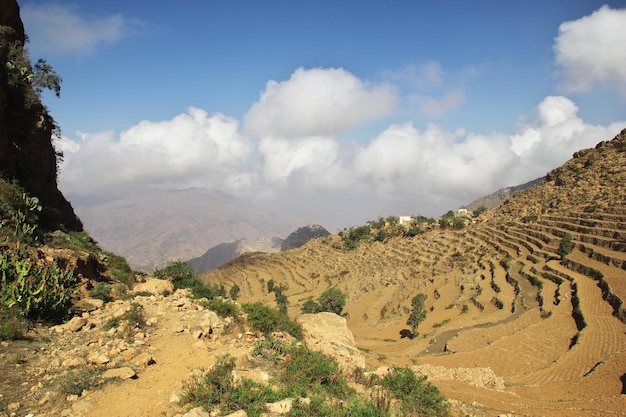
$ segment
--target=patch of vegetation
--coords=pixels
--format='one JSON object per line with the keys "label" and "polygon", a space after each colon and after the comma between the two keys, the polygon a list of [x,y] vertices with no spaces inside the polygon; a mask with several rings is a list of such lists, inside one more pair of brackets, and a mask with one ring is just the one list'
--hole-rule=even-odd
{"label": "patch of vegetation", "polygon": [[115,278],[129,287],[133,285],[135,281],[135,276],[130,266],[125,258],[121,256],[114,254],[110,252],[103,252],[101,256],[105,260],[105,264],[106,264],[109,271]]}
{"label": "patch of vegetation", "polygon": [[511,266],[511,262],[513,261],[513,257],[509,254],[507,254],[504,258],[500,260],[500,265],[507,271],[509,270]]}
{"label": "patch of vegetation", "polygon": [[392,373],[384,377],[379,383],[388,390],[393,397],[401,400],[400,407],[403,416],[450,416],[450,411],[446,401],[435,386],[428,382],[426,376],[418,376],[409,369],[396,367]]}
{"label": "patch of vegetation", "polygon": [[105,370],[105,366],[90,366],[88,367],[84,367],[77,370],[71,370],[66,373],[57,379],[56,383],[60,392],[66,395],[75,395],[80,396],[82,392],[103,384],[103,382],[100,376]]}
{"label": "patch of vegetation", "polygon": [[536,214],[529,214],[531,215],[524,216],[521,220],[525,223],[534,223],[538,221],[538,215]]}
{"label": "patch of vegetation", "polygon": [[218,314],[218,316],[225,318],[226,317],[236,317],[239,313],[239,309],[236,304],[231,303],[218,298],[214,299],[208,300],[201,300],[200,304],[206,308]]}
{"label": "patch of vegetation", "polygon": [[175,289],[189,288],[195,298],[205,298],[210,300],[216,297],[223,297],[227,294],[223,285],[211,284],[207,285],[200,281],[200,275],[186,262],[178,260],[168,262],[164,268],[160,269],[156,269],[153,273],[154,277],[160,279],[168,279],[172,282]]}
{"label": "patch of vegetation", "polygon": [[54,248],[60,248],[81,251],[85,251],[89,253],[98,253],[102,251],[94,240],[85,232],[70,231],[66,233],[62,232],[58,232],[53,234],[47,244]]}
{"label": "patch of vegetation", "polygon": [[117,334],[127,340],[132,341],[135,329],[142,329],[146,327],[146,320],[143,311],[143,306],[136,303],[131,303],[129,309],[120,318],[112,317],[103,325],[103,330],[107,331],[113,328],[118,328],[119,330]]}
{"label": "patch of vegetation", "polygon": [[304,346],[300,345],[294,345],[288,351],[283,367],[283,371],[280,379],[285,385],[285,391],[288,396],[298,396],[303,397],[312,392],[318,395],[337,397],[345,397],[349,392],[347,381],[341,373],[338,365],[335,359],[318,352],[310,350]]}
{"label": "patch of vegetation", "polygon": [[426,312],[424,303],[427,298],[426,294],[418,294],[411,300],[412,307],[411,311],[407,319],[406,324],[412,326],[412,338],[415,338],[418,334],[417,330],[420,323],[425,320],[426,316]]}
{"label": "patch of vegetation", "polygon": [[341,316],[346,303],[346,295],[337,288],[336,287],[332,287],[325,290],[319,297],[317,303],[310,298],[306,301],[302,307],[302,313],[308,313],[331,312]]}
{"label": "patch of vegetation", "polygon": [[529,280],[531,284],[532,285],[540,289],[544,288],[543,287],[543,282],[536,276],[534,275],[530,277]]}
{"label": "patch of vegetation", "polygon": [[307,398],[308,401],[293,400],[291,411],[285,416],[332,417],[388,417],[392,415],[450,416],[447,404],[436,388],[423,377],[419,377],[407,369],[396,368],[393,373],[382,378],[376,376],[366,379],[359,373],[353,375],[355,382],[368,384],[373,394],[367,398],[360,397],[348,384],[348,376],[343,374],[333,358],[296,344],[287,345],[284,341],[272,338],[258,341],[252,353],[252,360],[268,361],[275,372],[276,378],[270,386],[260,384],[244,379],[235,385],[233,374],[236,360],[228,355],[222,356],[210,370],[199,373],[183,384],[183,400],[195,406],[201,406],[208,411],[217,411],[221,415],[244,409],[249,416],[259,416],[267,412],[263,404],[289,398]]}
{"label": "patch of vegetation", "polygon": [[183,401],[197,406],[201,406],[206,410],[218,410],[221,416],[240,410],[245,410],[250,417],[260,416],[265,410],[265,403],[278,401],[283,398],[268,386],[256,383],[244,378],[241,383],[235,384],[233,374],[235,366],[235,359],[228,355],[222,355],[213,367],[207,371],[202,370],[201,374],[192,376],[191,380],[183,384]]}
{"label": "patch of vegetation", "polygon": [[[74,269],[59,266],[53,262],[49,262],[37,248],[31,245],[41,237],[37,232],[36,215],[41,209],[37,198],[31,198],[25,192],[20,196],[21,200],[6,202],[7,194],[13,195],[5,191],[2,195],[0,226],[0,301],[3,306],[9,309],[15,308],[23,316],[39,319],[53,319],[63,317],[68,313],[78,280],[74,275]],[[9,191],[16,190],[12,187],[8,187]]]}
{"label": "patch of vegetation", "polygon": [[234,284],[229,291],[229,296],[232,300],[236,301],[238,298],[241,291],[240,287],[236,284]]}
{"label": "patch of vegetation", "polygon": [[301,326],[294,322],[285,314],[276,309],[259,302],[255,303],[246,303],[241,306],[243,311],[248,315],[247,319],[252,329],[262,333],[268,335],[276,331],[285,331],[297,339],[302,339],[302,330]]}
{"label": "patch of vegetation", "polygon": [[93,288],[89,292],[90,297],[101,300],[107,302],[112,300],[111,293],[111,287],[109,283],[103,282],[97,282]]}
{"label": "patch of vegetation", "polygon": [[16,340],[23,339],[27,328],[27,324],[26,322],[15,309],[8,309],[3,306],[0,306],[0,340]]}
{"label": "patch of vegetation", "polygon": [[344,242],[344,250],[354,250],[359,246],[362,241],[371,241],[371,227],[368,225],[363,225],[365,226],[352,227],[345,229],[338,234]]}
{"label": "patch of vegetation", "polygon": [[487,208],[484,206],[480,206],[472,212],[472,215],[474,218],[479,217],[479,216],[487,211]]}
{"label": "patch of vegetation", "polygon": [[563,259],[564,259],[572,252],[574,248],[574,244],[572,243],[572,239],[573,239],[572,235],[568,233],[565,233],[560,243],[559,247],[557,251],[558,255]]}

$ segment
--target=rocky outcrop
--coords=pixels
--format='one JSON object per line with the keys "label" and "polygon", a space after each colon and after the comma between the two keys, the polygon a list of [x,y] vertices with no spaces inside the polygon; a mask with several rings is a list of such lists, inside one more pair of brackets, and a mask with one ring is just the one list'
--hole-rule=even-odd
{"label": "rocky outcrop", "polygon": [[346,319],[333,313],[325,312],[314,314],[304,314],[298,317],[297,322],[302,325],[304,332],[304,343],[310,349],[321,352],[335,358],[343,369],[347,371],[352,371],[356,368],[365,368],[365,359],[363,354],[357,349],[354,337],[352,333],[347,326]]}
{"label": "rocky outcrop", "polygon": [[319,225],[309,225],[302,227],[298,228],[295,232],[291,233],[282,243],[281,247],[281,251],[284,251],[297,248],[302,246],[310,240],[318,237],[325,236],[330,234],[325,228]]}
{"label": "rocky outcrop", "polygon": [[16,0],[5,0],[0,7],[0,154],[0,170],[6,179],[17,179],[22,187],[32,196],[38,197],[45,210],[41,213],[49,227],[58,227],[59,223],[71,230],[82,231],[82,224],[75,214],[70,204],[57,188],[57,155],[52,143],[52,132],[55,127],[54,121],[40,101],[31,84],[22,72],[15,74],[16,69],[10,70],[15,67],[16,56],[22,57],[18,65],[28,65],[21,51],[25,41],[24,27],[19,15],[19,7]]}

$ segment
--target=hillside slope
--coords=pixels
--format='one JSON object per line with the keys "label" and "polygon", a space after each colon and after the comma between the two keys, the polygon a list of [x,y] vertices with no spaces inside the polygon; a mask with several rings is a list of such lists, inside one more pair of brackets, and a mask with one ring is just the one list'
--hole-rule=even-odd
{"label": "hillside slope", "polygon": [[[626,253],[626,129],[609,142],[600,142],[595,149],[580,150],[569,162],[549,173],[544,182],[507,200],[503,205],[482,215],[478,221],[461,230],[438,229],[410,238],[393,238],[384,242],[363,243],[354,251],[345,251],[339,236],[317,238],[300,248],[276,254],[247,254],[204,276],[204,281],[240,286],[243,301],[256,300],[271,302],[265,283],[271,279],[287,288],[291,314],[295,316],[308,297],[317,297],[327,287],[336,286],[347,294],[348,323],[362,351],[369,352],[369,361],[413,366],[428,375],[448,397],[480,405],[492,415],[507,412],[528,416],[581,416],[622,414],[626,406]],[[427,319],[419,326],[419,336],[413,340],[399,337],[410,312],[411,298],[418,293],[426,294]],[[572,251],[562,259],[560,247],[565,237],[571,237]]]}

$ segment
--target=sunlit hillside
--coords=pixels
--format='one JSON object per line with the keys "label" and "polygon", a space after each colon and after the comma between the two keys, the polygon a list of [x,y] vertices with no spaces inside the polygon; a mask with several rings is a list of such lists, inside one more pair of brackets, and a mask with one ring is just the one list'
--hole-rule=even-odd
{"label": "sunlit hillside", "polygon": [[[315,298],[332,285],[347,293],[348,325],[371,363],[408,364],[429,375],[447,397],[478,405],[493,414],[511,412],[516,415],[545,416],[621,415],[626,407],[626,289],[626,129],[612,140],[599,143],[595,149],[578,151],[570,161],[549,173],[542,185],[515,195],[500,207],[484,213],[463,229],[437,228],[412,237],[394,237],[381,242],[362,242],[355,250],[346,250],[341,237],[333,235],[314,240],[300,248],[277,254],[247,254],[206,275],[203,280],[241,287],[242,301],[262,299],[272,303],[274,295],[267,292],[267,281],[287,287],[290,314],[296,316],[309,296]],[[427,317],[419,326],[417,338],[402,338],[399,331],[410,328],[406,324],[412,297],[419,293],[426,294]]]}

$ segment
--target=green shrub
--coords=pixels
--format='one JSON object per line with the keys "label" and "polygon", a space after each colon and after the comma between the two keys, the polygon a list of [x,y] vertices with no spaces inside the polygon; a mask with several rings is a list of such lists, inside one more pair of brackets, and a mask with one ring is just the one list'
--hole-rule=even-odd
{"label": "green shrub", "polygon": [[221,317],[235,317],[239,312],[237,305],[229,302],[224,301],[221,299],[217,298],[215,299],[207,300],[203,300],[201,303],[204,307],[216,313]]}
{"label": "green shrub", "polygon": [[338,365],[335,359],[320,352],[313,351],[303,346],[295,346],[290,348],[285,360],[281,380],[285,385],[287,392],[292,396],[298,396],[305,397],[309,392],[336,397],[343,397],[350,391],[345,378],[341,373]]}
{"label": "green shrub", "polygon": [[255,303],[248,303],[242,304],[242,308],[248,316],[247,320],[252,329],[260,332],[264,334],[269,334],[279,329],[280,315],[277,310],[259,302]]}
{"label": "green shrub", "polygon": [[183,401],[202,407],[206,410],[218,410],[221,416],[240,410],[245,410],[248,416],[252,417],[259,416],[266,411],[264,403],[277,401],[283,399],[268,386],[244,379],[239,384],[235,384],[232,372],[235,367],[235,359],[228,355],[224,355],[219,358],[217,363],[208,371],[204,371],[199,375],[192,376],[191,380],[183,384]]}
{"label": "green shrub", "polygon": [[401,400],[400,409],[405,416],[450,416],[450,411],[446,401],[435,386],[428,382],[425,376],[416,376],[414,372],[406,368],[395,368],[393,372],[383,378],[381,382],[382,386],[390,391],[394,397]]}
{"label": "green shrub", "polygon": [[532,223],[537,222],[538,218],[538,215],[534,214],[530,214],[532,215],[528,215],[522,218],[522,221],[525,223]]}
{"label": "green shrub", "polygon": [[563,236],[563,237],[561,241],[557,252],[561,257],[563,259],[565,258],[573,251],[574,245],[572,242],[573,238],[571,234],[567,233]]}
{"label": "green shrub", "polygon": [[312,299],[312,297],[309,297],[305,302],[302,307],[301,310],[303,314],[315,314],[321,311],[320,308],[319,304]]}
{"label": "green shrub", "polygon": [[70,231],[66,233],[58,232],[53,235],[48,243],[49,246],[56,248],[60,248],[81,251],[85,251],[91,253],[96,253],[101,252],[101,250],[95,241],[85,232]]}
{"label": "green shrub", "polygon": [[103,382],[100,376],[106,369],[102,366],[98,366],[94,367],[90,366],[71,371],[57,379],[56,383],[60,392],[66,395],[76,395],[80,396],[84,391],[103,384]]}
{"label": "green shrub", "polygon": [[344,307],[346,303],[346,296],[337,287],[332,287],[324,291],[320,296],[318,300],[321,312],[331,312],[341,316]]}
{"label": "green shrub", "polygon": [[234,284],[229,291],[229,297],[233,300],[237,300],[241,291],[239,286],[236,284]]}
{"label": "green shrub", "polygon": [[133,272],[130,266],[125,258],[110,252],[104,252],[104,256],[106,257],[106,264],[108,269],[113,276],[120,282],[125,284],[129,287],[133,285],[135,281],[135,277]]}
{"label": "green shrub", "polygon": [[216,284],[206,285],[200,281],[200,275],[186,262],[178,260],[179,261],[171,261],[162,269],[156,269],[153,274],[154,277],[160,279],[167,279],[171,280],[175,289],[187,288],[191,290],[194,297],[212,299],[216,297],[223,297],[227,294],[225,288]]}
{"label": "green shrub", "polygon": [[36,250],[23,245],[15,244],[9,244],[0,254],[0,299],[3,305],[10,309],[14,307],[18,309],[22,315],[33,318],[52,319],[59,318],[67,314],[72,302],[71,298],[75,293],[78,280],[74,275],[74,269],[62,269],[55,264],[39,258],[39,254]]}
{"label": "green shrub", "polygon": [[294,322],[285,314],[276,309],[259,302],[255,303],[246,303],[242,305],[242,309],[248,316],[248,322],[252,329],[267,335],[276,331],[283,331],[298,339],[302,339],[302,329],[300,325]]}
{"label": "green shrub", "polygon": [[22,339],[27,328],[27,324],[17,311],[7,309],[0,305],[0,340],[15,340]]}
{"label": "green shrub", "polygon": [[108,283],[102,282],[97,282],[89,293],[90,297],[94,298],[99,299],[106,302],[111,301],[112,297],[111,296],[111,287]]}

